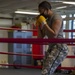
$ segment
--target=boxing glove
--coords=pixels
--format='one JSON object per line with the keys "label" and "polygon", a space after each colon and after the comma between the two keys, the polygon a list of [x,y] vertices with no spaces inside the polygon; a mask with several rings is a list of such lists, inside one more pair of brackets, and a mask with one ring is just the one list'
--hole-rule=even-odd
{"label": "boxing glove", "polygon": [[46,19],[44,16],[40,15],[37,19],[36,21],[36,25],[40,25],[40,26],[42,29],[44,25],[47,24]]}

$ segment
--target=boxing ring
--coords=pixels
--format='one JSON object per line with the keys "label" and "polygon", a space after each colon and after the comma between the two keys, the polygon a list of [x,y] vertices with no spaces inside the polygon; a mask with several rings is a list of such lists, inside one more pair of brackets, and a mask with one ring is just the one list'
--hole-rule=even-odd
{"label": "boxing ring", "polygon": [[[75,44],[70,44],[75,42],[75,39],[66,39],[68,38],[62,39],[47,39],[33,38],[25,38],[27,39],[23,38],[0,38],[0,42],[3,43],[15,43],[28,44],[34,44],[43,45],[47,45],[49,43],[65,43],[69,45],[73,45],[74,47]],[[17,69],[19,70],[15,69],[16,70],[10,69],[6,69],[2,68],[0,69],[0,73],[4,73],[2,75],[4,74],[5,75],[5,73],[8,73],[8,75],[11,74],[12,75],[14,73],[15,74],[20,73],[17,75],[24,75],[22,74],[26,75],[30,75],[28,74],[35,75],[41,75],[41,70],[42,66],[27,65],[14,64],[0,64],[0,65],[5,66],[16,66],[25,68],[23,69]],[[33,56],[44,57],[44,55],[29,54],[22,54],[24,53],[19,54],[21,53],[7,52],[0,52],[0,54],[6,55],[10,55],[23,56]],[[0,30],[13,30],[26,31],[38,31],[36,30],[24,30],[17,28],[0,28]],[[58,69],[74,70],[75,70],[75,67],[58,67]],[[64,32],[75,32],[75,30],[64,30]],[[67,58],[71,58],[74,59],[75,57],[75,56],[67,56]],[[56,74],[54,75],[59,75],[57,74]],[[61,75],[63,75],[62,73]]]}

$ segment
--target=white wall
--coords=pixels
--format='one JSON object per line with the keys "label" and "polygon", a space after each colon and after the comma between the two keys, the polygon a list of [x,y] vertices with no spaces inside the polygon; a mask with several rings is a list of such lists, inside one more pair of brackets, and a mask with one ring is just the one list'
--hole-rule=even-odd
{"label": "white wall", "polygon": [[8,27],[12,26],[12,17],[13,19],[12,15],[6,14],[0,14],[0,27]]}
{"label": "white wall", "polygon": [[[12,16],[7,14],[0,14],[0,27],[8,27],[12,26],[12,19],[10,19],[8,18],[12,18]],[[0,52],[8,52],[8,43],[0,43]],[[0,63],[6,63],[8,60],[8,55],[0,54]],[[8,38],[8,31],[6,30],[0,30],[0,38]],[[6,19],[7,17],[8,19]]]}
{"label": "white wall", "polygon": [[12,20],[10,19],[0,19],[0,27],[11,27],[12,25]]}
{"label": "white wall", "polygon": [[[8,52],[8,43],[0,43],[0,52]],[[8,60],[8,55],[0,54],[0,63],[6,63]],[[8,34],[6,30],[0,30],[0,38],[8,38]]]}

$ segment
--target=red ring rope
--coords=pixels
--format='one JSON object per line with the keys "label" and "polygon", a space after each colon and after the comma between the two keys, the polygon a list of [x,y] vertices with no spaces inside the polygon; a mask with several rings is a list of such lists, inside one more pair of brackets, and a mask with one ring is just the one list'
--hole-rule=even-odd
{"label": "red ring rope", "polygon": [[75,30],[62,30],[65,32],[75,32]]}
{"label": "red ring rope", "polygon": [[[12,66],[23,67],[30,68],[34,68],[41,69],[43,67],[41,66],[30,66],[26,65],[14,64],[0,64],[0,65],[7,66]],[[71,70],[75,70],[75,67],[58,67],[58,69],[64,69]]]}
{"label": "red ring rope", "polygon": [[25,38],[27,39],[23,38],[0,38],[0,42],[7,43],[21,43],[34,44],[42,44],[55,43],[71,43],[75,42],[75,39],[48,39],[36,38]]}
{"label": "red ring rope", "polygon": [[43,57],[45,55],[41,55],[29,54],[24,54],[22,53],[23,54],[19,53],[7,52],[0,52],[0,54],[4,54],[13,55],[25,56],[40,56],[38,57],[42,56]]}
{"label": "red ring rope", "polygon": [[38,31],[35,29],[28,30],[17,28],[6,28],[0,27],[0,30],[15,30],[26,31]]}
{"label": "red ring rope", "polygon": [[[8,28],[0,27],[0,30],[15,30],[26,31],[37,31],[37,29],[28,30],[17,28]],[[75,30],[62,30],[65,32],[75,32]]]}
{"label": "red ring rope", "polygon": [[[19,53],[7,52],[0,52],[0,54],[4,54],[13,55],[24,56],[39,56],[40,58],[40,56],[44,57],[44,55],[40,55],[28,54]],[[75,58],[75,56],[67,56],[67,58]]]}
{"label": "red ring rope", "polygon": [[[71,43],[75,42],[75,39],[32,39],[34,38],[29,39],[25,39],[21,38],[22,39],[18,38],[0,38],[0,42],[7,43],[25,43],[32,44],[36,44],[36,42],[39,44],[43,44],[54,43],[68,43],[73,42]],[[0,65],[9,66],[17,66],[21,67],[34,68],[42,68],[42,66],[29,66],[14,64],[16,65],[12,64],[0,64]],[[13,55],[28,56],[42,56],[44,55],[39,55],[25,54],[21,54],[15,53],[9,52],[11,53],[7,52],[9,53],[5,52],[0,52],[0,54],[4,54]],[[36,30],[24,30],[17,28],[0,28],[0,30],[14,30],[27,31],[38,31]],[[75,70],[75,67],[58,67],[58,69],[64,69],[71,70]],[[75,32],[75,30],[64,30],[64,32]],[[67,58],[75,58],[75,56],[67,56]],[[68,44],[71,45],[75,45],[73,44]],[[40,42],[41,42],[42,43],[40,43]]]}
{"label": "red ring rope", "polygon": [[66,45],[75,46],[75,44],[68,44]]}

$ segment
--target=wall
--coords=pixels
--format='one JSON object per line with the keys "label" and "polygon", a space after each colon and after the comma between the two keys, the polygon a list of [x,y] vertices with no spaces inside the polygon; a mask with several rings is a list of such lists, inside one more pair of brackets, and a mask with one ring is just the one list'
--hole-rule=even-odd
{"label": "wall", "polygon": [[0,19],[0,27],[8,27],[12,26],[12,20],[10,19]]}
{"label": "wall", "polygon": [[[8,27],[12,26],[12,16],[7,14],[0,14],[0,27]],[[0,52],[8,52],[8,43],[0,43]],[[7,63],[8,61],[8,55],[0,54],[0,63]],[[0,38],[8,38],[8,31],[6,30],[0,30]]]}
{"label": "wall", "polygon": [[[8,43],[0,43],[0,52],[8,52]],[[8,60],[8,55],[0,54],[0,63],[6,63]],[[7,31],[1,30],[0,31],[0,38],[7,38],[8,36],[8,35]]]}
{"label": "wall", "polygon": [[12,22],[13,18],[12,15],[4,14],[0,14],[0,27],[8,27],[12,26]]}

